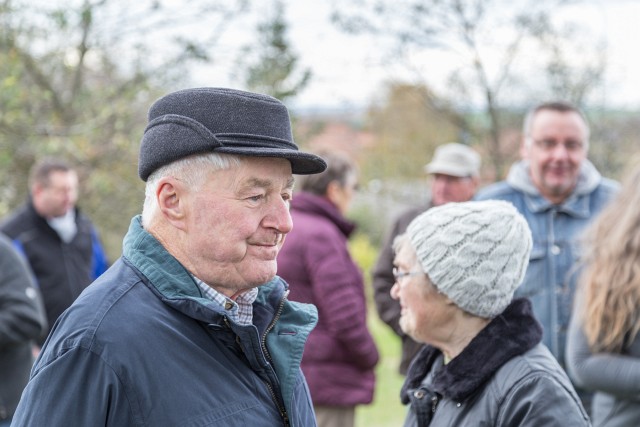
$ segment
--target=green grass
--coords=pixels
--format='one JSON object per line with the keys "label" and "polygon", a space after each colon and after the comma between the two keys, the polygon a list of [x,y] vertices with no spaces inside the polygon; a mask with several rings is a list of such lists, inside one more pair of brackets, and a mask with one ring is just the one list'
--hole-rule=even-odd
{"label": "green grass", "polygon": [[370,273],[377,256],[377,248],[373,247],[369,239],[363,234],[358,234],[350,240],[350,250],[354,259],[364,273],[367,293],[367,302],[369,307],[368,326],[376,342],[380,356],[380,360],[376,370],[376,385],[373,403],[369,405],[358,406],[356,412],[356,427],[395,427],[403,425],[406,409],[400,402],[399,394],[404,378],[397,372],[400,361],[401,345],[399,337],[386,325],[380,320],[374,306],[371,287]]}
{"label": "green grass", "polygon": [[356,427],[397,427],[403,424],[407,408],[401,404],[399,394],[404,378],[397,372],[400,361],[400,340],[389,327],[380,321],[374,308],[369,313],[369,328],[377,344],[380,355],[380,360],[376,370],[376,386],[373,404],[358,406],[356,412]]}

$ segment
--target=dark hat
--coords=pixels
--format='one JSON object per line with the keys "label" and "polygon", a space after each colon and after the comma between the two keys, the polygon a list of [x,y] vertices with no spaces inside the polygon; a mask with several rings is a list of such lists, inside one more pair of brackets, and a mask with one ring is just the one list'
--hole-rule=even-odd
{"label": "dark hat", "polygon": [[141,142],[138,173],[142,180],[146,181],[150,174],[162,166],[191,155],[210,152],[259,157],[272,157],[285,158],[290,160],[293,174],[314,174],[326,170],[326,162],[321,158],[313,154],[301,152],[293,141],[288,112],[285,106],[275,98],[265,95],[224,88],[193,88],[171,93],[157,100],[151,107],[148,114],[148,123]]}

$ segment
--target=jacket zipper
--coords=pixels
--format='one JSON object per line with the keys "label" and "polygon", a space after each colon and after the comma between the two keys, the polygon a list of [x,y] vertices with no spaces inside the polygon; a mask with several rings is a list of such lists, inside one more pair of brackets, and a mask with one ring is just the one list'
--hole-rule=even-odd
{"label": "jacket zipper", "polygon": [[[277,311],[272,321],[266,329],[262,336],[261,343],[262,349],[273,369],[273,360],[266,346],[266,338],[269,332],[272,330],[282,313],[286,299],[289,293],[289,290],[286,290],[281,300]],[[284,422],[285,427],[290,425],[288,415],[285,408],[281,405],[275,393],[271,384],[265,381],[265,382],[273,400],[277,407]]]}

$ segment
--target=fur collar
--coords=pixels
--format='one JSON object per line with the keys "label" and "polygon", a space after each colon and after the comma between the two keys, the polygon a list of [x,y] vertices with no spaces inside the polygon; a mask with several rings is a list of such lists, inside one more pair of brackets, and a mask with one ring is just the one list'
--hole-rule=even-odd
{"label": "fur collar", "polygon": [[[434,391],[455,401],[464,401],[489,380],[498,369],[511,359],[526,352],[538,344],[542,338],[542,328],[533,315],[530,301],[526,299],[514,299],[502,314],[493,319],[469,344],[459,355],[436,372],[434,376]],[[434,362],[441,353],[438,349],[429,345],[425,345],[411,363],[407,377],[401,391],[401,399],[404,404],[409,403],[408,393],[412,390],[418,388]]]}

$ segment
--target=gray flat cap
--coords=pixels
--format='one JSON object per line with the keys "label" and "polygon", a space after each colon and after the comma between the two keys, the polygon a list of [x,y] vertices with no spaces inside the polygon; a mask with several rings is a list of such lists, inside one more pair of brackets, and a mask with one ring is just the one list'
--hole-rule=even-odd
{"label": "gray flat cap", "polygon": [[151,107],[148,114],[149,122],[144,132],[140,147],[138,172],[141,179],[146,182],[150,174],[162,166],[191,155],[210,152],[259,157],[271,157],[284,158],[290,160],[293,174],[314,174],[326,170],[326,162],[316,155],[299,151],[293,140],[288,111],[280,101],[270,96],[237,90],[221,88],[193,88],[171,93],[157,100]]}

